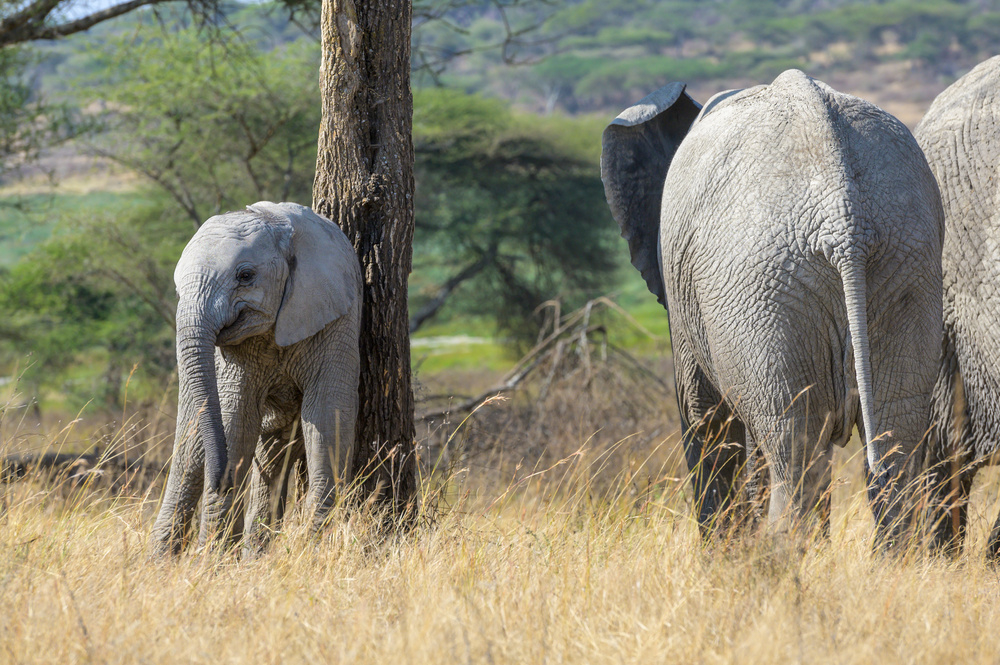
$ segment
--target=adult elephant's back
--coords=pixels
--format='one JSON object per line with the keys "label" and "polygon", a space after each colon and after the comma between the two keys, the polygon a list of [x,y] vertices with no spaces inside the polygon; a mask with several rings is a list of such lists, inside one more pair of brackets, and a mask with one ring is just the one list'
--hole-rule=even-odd
{"label": "adult elephant's back", "polygon": [[[660,229],[664,278],[673,323],[690,331],[692,351],[701,366],[709,370],[750,429],[763,438],[774,424],[773,412],[781,413],[807,389],[813,402],[829,409],[833,440],[848,437],[860,408],[851,391],[865,380],[856,369],[858,331],[851,332],[849,283],[858,288],[857,323],[868,331],[873,380],[867,417],[857,423],[869,441],[878,438],[869,455],[874,464],[891,448],[889,433],[906,408],[923,410],[920,428],[926,427],[926,405],[901,405],[905,393],[932,382],[937,369],[925,346],[936,347],[940,323],[942,215],[933,176],[910,132],[899,121],[863,100],[841,93],[796,71],[789,71],[771,83],[710,100],[677,150],[665,180]],[[892,375],[908,377],[911,386],[889,385]],[[918,347],[903,340],[931,340]]]}

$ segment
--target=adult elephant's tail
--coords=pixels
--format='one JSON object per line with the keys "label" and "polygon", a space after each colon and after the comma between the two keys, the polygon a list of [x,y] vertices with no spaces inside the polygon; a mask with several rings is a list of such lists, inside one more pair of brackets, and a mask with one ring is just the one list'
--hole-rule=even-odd
{"label": "adult elephant's tail", "polygon": [[854,353],[855,370],[860,400],[863,424],[862,436],[867,452],[868,468],[873,471],[879,468],[873,443],[874,438],[877,434],[875,417],[874,390],[871,367],[867,318],[866,266],[864,257],[850,257],[840,262],[840,272],[843,285],[849,327]]}
{"label": "adult elephant's tail", "polygon": [[855,370],[860,400],[863,429],[860,433],[865,441],[868,495],[875,519],[877,541],[881,547],[891,546],[896,535],[906,528],[906,515],[902,510],[903,489],[894,481],[906,480],[902,470],[907,461],[895,459],[890,432],[884,431],[884,424],[876,420],[875,393],[871,363],[867,311],[866,260],[864,256],[852,256],[841,261],[839,268],[844,289],[845,301],[854,354]]}

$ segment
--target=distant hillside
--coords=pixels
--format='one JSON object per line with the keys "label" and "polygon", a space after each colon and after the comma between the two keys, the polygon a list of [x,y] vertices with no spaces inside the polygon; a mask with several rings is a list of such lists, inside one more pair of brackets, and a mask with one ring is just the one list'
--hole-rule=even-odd
{"label": "distant hillside", "polygon": [[[544,25],[510,41],[506,50],[507,60],[524,64],[509,66],[494,52],[476,50],[488,43],[503,42],[503,22],[495,9],[468,10],[454,22],[429,23],[416,33],[415,44],[433,57],[470,52],[452,59],[438,79],[445,84],[499,95],[540,113],[560,109],[571,113],[615,110],[671,80],[687,81],[702,99],[718,89],[767,82],[784,70],[795,66],[844,90],[865,96],[897,113],[912,126],[938,91],[977,63],[1000,50],[1000,3],[990,0],[852,1],[844,0],[580,0],[563,3],[546,15]],[[514,22],[513,32],[527,28],[542,17],[536,6],[506,19]]]}
{"label": "distant hillside", "polygon": [[[414,51],[415,85],[443,85],[505,98],[528,110],[545,113],[557,110],[570,113],[616,110],[669,81],[685,80],[702,99],[718,89],[767,82],[786,68],[797,67],[844,90],[873,99],[913,125],[937,92],[978,62],[1000,51],[1000,0],[570,0],[560,3],[526,0],[498,3],[508,7],[502,15],[493,1],[417,0],[415,4]],[[132,29],[137,21],[149,20],[150,12],[140,11],[67,40],[41,46],[35,80],[48,94],[57,94],[92,65],[86,50],[103,39]],[[316,40],[315,27],[304,14],[294,21],[277,5],[232,3],[220,18],[219,27],[235,27],[266,51],[300,39]]]}

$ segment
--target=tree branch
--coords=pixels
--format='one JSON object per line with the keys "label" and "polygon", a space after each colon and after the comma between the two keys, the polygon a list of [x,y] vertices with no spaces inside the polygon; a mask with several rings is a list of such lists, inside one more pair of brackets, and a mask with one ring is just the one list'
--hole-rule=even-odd
{"label": "tree branch", "polygon": [[42,39],[55,39],[84,31],[99,23],[132,11],[143,6],[160,3],[165,0],[131,0],[90,14],[75,20],[52,26],[46,25],[45,21],[64,0],[37,0],[22,11],[0,22],[0,47]]}
{"label": "tree branch", "polygon": [[420,421],[426,421],[457,413],[464,413],[472,410],[488,399],[515,388],[539,365],[545,356],[537,356],[528,365],[522,366],[518,372],[508,377],[499,385],[493,387],[477,396],[443,408],[435,409],[421,414],[415,418]]}
{"label": "tree branch", "polygon": [[[165,190],[184,210],[194,223],[195,231],[199,228],[204,219],[198,212],[193,198],[186,189],[182,191],[169,182],[162,172],[151,170],[138,160],[131,160],[124,157],[99,148],[93,145],[87,147],[98,155],[129,168],[151,180]],[[183,139],[172,148],[171,153],[179,146]]]}
{"label": "tree branch", "polygon": [[6,45],[28,40],[19,40],[8,36],[15,36],[22,33],[30,34],[32,30],[41,29],[45,20],[58,5],[61,0],[37,0],[20,11],[0,21],[0,45]]}
{"label": "tree branch", "polygon": [[496,256],[496,247],[494,246],[476,262],[468,266],[456,275],[447,280],[439,290],[436,296],[422,307],[410,318],[409,329],[411,335],[417,331],[426,321],[434,316],[439,311],[453,291],[462,283],[479,274],[493,262]]}

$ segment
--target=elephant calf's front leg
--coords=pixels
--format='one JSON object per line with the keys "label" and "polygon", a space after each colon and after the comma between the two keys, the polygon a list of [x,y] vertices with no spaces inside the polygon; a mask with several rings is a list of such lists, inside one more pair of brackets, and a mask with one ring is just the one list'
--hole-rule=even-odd
{"label": "elephant calf's front leg", "polygon": [[291,427],[266,433],[260,437],[251,473],[245,518],[245,539],[249,548],[259,550],[263,548],[272,530],[279,527],[283,519],[290,489],[290,479],[297,466],[305,461],[305,450],[298,426]]}
{"label": "elephant calf's front leg", "polygon": [[222,417],[234,486],[220,495],[206,485],[203,497],[203,508],[199,544],[204,545],[212,538],[224,537],[229,544],[237,541],[243,536],[243,507],[249,488],[248,482],[261,429],[263,414],[263,399],[259,370],[254,365],[227,361],[217,357],[217,369]]}
{"label": "elephant calf's front leg", "polygon": [[[204,458],[202,450],[192,445],[190,440],[180,444],[175,451],[168,476],[163,502],[152,530],[153,554],[157,556],[180,553],[191,528],[192,520],[204,482]],[[195,439],[193,433],[189,439]]]}
{"label": "elephant calf's front leg", "polygon": [[332,395],[336,398],[333,404],[325,403],[315,395],[305,397],[302,413],[302,427],[305,446],[309,485],[308,496],[308,509],[312,512],[313,528],[318,529],[323,526],[331,509],[335,505],[337,491],[343,491],[352,480],[354,444],[354,434],[357,406],[357,390],[346,390],[333,388],[325,395],[319,390],[319,396],[326,397]]}

